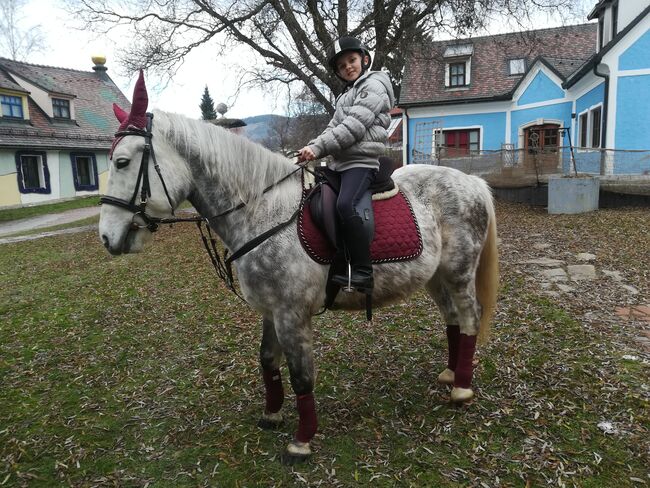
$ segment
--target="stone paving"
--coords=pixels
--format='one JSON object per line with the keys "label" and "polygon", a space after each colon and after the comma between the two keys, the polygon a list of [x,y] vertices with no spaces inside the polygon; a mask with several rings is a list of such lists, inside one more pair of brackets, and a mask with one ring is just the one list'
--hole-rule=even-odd
{"label": "stone paving", "polygon": [[76,209],[73,209],[58,213],[54,213],[23,219],[0,223],[0,237],[40,228],[50,227],[62,224],[73,222],[100,214],[100,206],[95,206]]}
{"label": "stone paving", "polygon": [[[610,280],[611,286],[616,286],[623,292],[631,296],[639,296],[639,290],[632,284],[626,283],[621,272],[617,270],[597,269],[595,265],[589,263],[595,261],[596,256],[589,253],[574,254],[575,261],[582,264],[567,264],[564,260],[546,257],[524,260],[517,263],[526,267],[528,274],[533,276],[546,295],[553,297],[560,297],[564,294],[579,292],[581,282],[588,282],[603,277]],[[620,306],[615,309],[615,314],[622,319],[629,321],[638,321],[644,326],[636,340],[639,344],[642,351],[650,354],[650,304],[640,304],[642,305]],[[543,251],[552,247],[548,243],[539,243],[532,246],[537,250]]]}

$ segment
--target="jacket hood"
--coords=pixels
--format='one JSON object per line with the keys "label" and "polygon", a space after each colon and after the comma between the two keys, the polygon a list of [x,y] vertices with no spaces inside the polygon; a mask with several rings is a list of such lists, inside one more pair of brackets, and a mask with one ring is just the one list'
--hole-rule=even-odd
{"label": "jacket hood", "polygon": [[361,76],[350,86],[355,86],[359,83],[366,79],[371,77],[376,80],[382,83],[386,88],[386,92],[389,94],[391,106],[394,106],[395,102],[393,91],[392,83],[388,74],[384,71],[368,71]]}

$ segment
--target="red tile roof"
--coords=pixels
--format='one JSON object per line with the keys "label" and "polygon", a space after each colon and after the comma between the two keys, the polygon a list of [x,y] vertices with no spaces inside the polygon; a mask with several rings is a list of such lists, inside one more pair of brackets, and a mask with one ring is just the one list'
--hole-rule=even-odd
{"label": "red tile roof", "polygon": [[[596,51],[597,23],[578,25],[448,41],[438,41],[422,47],[408,59],[406,66],[399,103],[400,106],[452,103],[497,99],[509,99],[513,90],[523,75],[509,75],[508,60],[525,58],[527,70],[531,67],[536,59],[543,58],[565,79],[580,68]],[[445,87],[445,49],[449,46],[467,44],[473,45],[470,86],[465,89],[450,89]]]}
{"label": "red tile roof", "polygon": [[131,104],[107,74],[100,71],[83,71],[18,62],[0,57],[0,86],[10,88],[8,80],[12,82],[9,75],[16,75],[52,94],[66,95],[73,98],[75,121],[58,121],[49,117],[29,98],[30,119],[28,123],[22,122],[12,122],[0,119],[0,147],[20,147],[24,146],[50,148],[86,148],[109,149],[114,133],[119,125],[112,111],[113,102],[128,110]]}

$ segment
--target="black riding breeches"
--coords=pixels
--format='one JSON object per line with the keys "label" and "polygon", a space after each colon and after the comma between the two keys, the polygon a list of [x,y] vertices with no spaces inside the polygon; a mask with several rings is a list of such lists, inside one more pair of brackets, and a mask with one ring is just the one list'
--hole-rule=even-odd
{"label": "black riding breeches", "polygon": [[345,220],[356,215],[355,208],[376,177],[377,170],[368,168],[351,168],[340,173],[340,189],[336,205],[337,211],[341,219]]}

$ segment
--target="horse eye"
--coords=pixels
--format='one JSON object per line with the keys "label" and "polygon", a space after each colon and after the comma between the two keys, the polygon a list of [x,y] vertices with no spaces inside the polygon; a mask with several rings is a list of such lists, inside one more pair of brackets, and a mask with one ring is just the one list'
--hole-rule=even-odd
{"label": "horse eye", "polygon": [[119,169],[123,168],[129,165],[130,161],[130,159],[126,158],[120,158],[116,160],[116,167]]}

